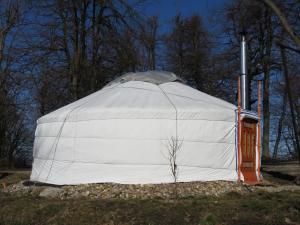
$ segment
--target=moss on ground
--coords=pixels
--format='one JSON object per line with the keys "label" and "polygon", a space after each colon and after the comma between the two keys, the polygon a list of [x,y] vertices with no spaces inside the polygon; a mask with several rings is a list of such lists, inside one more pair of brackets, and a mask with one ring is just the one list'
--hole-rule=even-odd
{"label": "moss on ground", "polygon": [[127,200],[114,199],[110,200],[94,200],[86,198],[61,200],[57,199],[49,199],[27,195],[14,195],[0,192],[0,224],[10,225],[33,224],[130,224],[204,224],[208,225],[221,224],[300,224],[300,192],[286,192],[274,193],[258,192],[241,195],[237,193],[230,193],[221,197],[208,197],[188,198],[173,200],[154,199],[144,200],[135,199]]}

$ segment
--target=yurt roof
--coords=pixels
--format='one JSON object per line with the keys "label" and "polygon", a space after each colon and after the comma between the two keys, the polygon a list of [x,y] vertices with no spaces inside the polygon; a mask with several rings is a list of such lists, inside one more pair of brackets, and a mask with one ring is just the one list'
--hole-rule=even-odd
{"label": "yurt roof", "polygon": [[230,103],[197,90],[183,83],[175,74],[168,72],[148,71],[150,72],[132,73],[125,74],[100,90],[61,108],[42,117],[38,121],[38,123],[65,121],[75,121],[105,119],[160,119],[164,118],[191,119],[230,121],[234,120],[234,111],[237,107]]}

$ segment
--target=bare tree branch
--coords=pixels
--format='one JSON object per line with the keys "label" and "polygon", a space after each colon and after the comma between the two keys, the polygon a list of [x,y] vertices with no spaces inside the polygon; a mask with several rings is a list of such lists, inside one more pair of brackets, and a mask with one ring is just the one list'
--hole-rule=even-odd
{"label": "bare tree branch", "polygon": [[286,17],[276,4],[271,0],[258,0],[264,3],[269,7],[271,8],[273,12],[277,15],[283,27],[288,34],[292,39],[296,45],[299,51],[300,49],[300,39],[294,31],[288,22]]}

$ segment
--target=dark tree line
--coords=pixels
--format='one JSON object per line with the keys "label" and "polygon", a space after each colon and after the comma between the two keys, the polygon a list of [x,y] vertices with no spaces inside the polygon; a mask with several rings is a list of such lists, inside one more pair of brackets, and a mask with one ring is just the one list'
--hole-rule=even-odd
{"label": "dark tree line", "polygon": [[177,14],[170,22],[170,31],[161,33],[159,16],[145,17],[136,6],[147,5],[145,1],[130,2],[121,0],[46,0],[38,1],[0,0],[0,6],[0,159],[0,163],[12,165],[15,159],[32,147],[34,125],[36,118],[102,88],[106,83],[125,72],[161,69],[172,71],[184,79],[192,86],[202,91],[229,101],[236,103],[236,87],[239,70],[239,49],[240,33],[244,28],[248,31],[249,91],[251,95],[251,106],[255,111],[256,103],[257,80],[263,80],[263,138],[262,142],[264,158],[298,158],[300,153],[299,146],[300,93],[299,62],[300,47],[298,42],[300,25],[299,9],[300,3],[295,0],[264,0],[250,1],[236,0],[223,6],[214,16],[221,32],[214,31],[207,26],[199,14],[184,16]]}
{"label": "dark tree line", "polygon": [[[293,41],[295,37],[289,35],[286,28],[282,22],[280,16],[284,16],[286,24],[292,29],[297,39],[300,24],[299,9],[299,2],[295,1],[268,1],[248,1],[238,0],[227,6],[224,12],[227,19],[223,27],[231,42],[229,51],[235,51],[238,56],[239,34],[241,30],[246,29],[248,33],[248,57],[249,91],[251,98],[252,107],[256,105],[256,97],[252,90],[256,87],[257,80],[262,80],[263,84],[263,138],[262,142],[263,154],[263,159],[269,159],[272,155],[275,160],[278,156],[279,148],[282,157],[287,152],[285,156],[295,158],[300,151],[297,145],[299,137],[299,116],[296,116],[299,105],[299,97],[297,93],[300,86],[299,82],[293,83],[293,87],[289,87],[288,83],[293,79],[297,79],[299,54],[297,42]],[[271,4],[281,11],[281,15],[279,16],[270,5]],[[282,54],[283,51],[287,53],[285,60]],[[287,80],[286,78],[287,73],[291,73]],[[290,102],[286,96],[290,96]]]}

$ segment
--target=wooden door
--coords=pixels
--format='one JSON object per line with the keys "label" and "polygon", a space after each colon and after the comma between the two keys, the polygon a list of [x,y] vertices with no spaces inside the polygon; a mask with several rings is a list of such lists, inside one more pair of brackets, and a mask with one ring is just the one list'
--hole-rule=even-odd
{"label": "wooden door", "polygon": [[241,148],[242,158],[241,171],[244,177],[244,182],[247,183],[257,183],[258,181],[256,173],[256,146],[257,134],[256,130],[257,125],[257,121],[249,119],[246,119],[242,120],[241,141]]}

